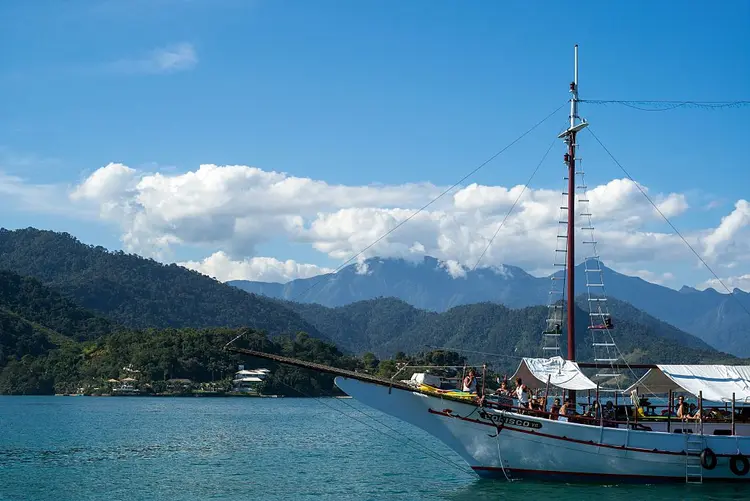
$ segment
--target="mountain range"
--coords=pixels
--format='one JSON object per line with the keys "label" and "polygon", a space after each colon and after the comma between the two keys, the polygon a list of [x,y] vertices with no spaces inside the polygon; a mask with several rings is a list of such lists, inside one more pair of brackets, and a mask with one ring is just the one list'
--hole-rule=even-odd
{"label": "mountain range", "polygon": [[[362,263],[349,265],[337,273],[296,280],[284,284],[235,280],[228,283],[245,291],[279,299],[304,303],[315,303],[329,307],[344,306],[358,301],[384,297],[398,298],[417,308],[438,312],[443,312],[457,306],[483,302],[493,302],[512,308],[521,308],[546,304],[550,287],[550,277],[536,277],[517,267],[507,266],[469,270],[451,268],[431,256],[417,262],[400,259],[371,258]],[[685,286],[679,291],[634,277],[625,275],[603,266],[603,279],[608,296],[628,303],[648,314],[696,336],[718,350],[740,356],[750,356],[750,295],[736,288],[732,295],[722,294],[711,288],[701,291]],[[576,294],[586,293],[584,269],[580,264],[576,269]],[[618,316],[617,308],[610,308],[614,318]]]}
{"label": "mountain range", "polygon": [[[0,371],[6,363],[15,382],[7,387],[24,388],[18,381],[28,372],[61,374],[67,388],[76,380],[68,365],[103,374],[127,360],[147,366],[154,375],[209,374],[221,355],[204,356],[217,351],[232,333],[227,327],[252,327],[268,332],[273,339],[291,334],[291,344],[286,344],[289,354],[299,350],[323,361],[334,353],[319,340],[331,341],[343,352],[360,355],[370,352],[383,359],[401,352],[412,354],[447,348],[477,355],[472,359],[497,358],[497,367],[510,371],[518,364],[519,356],[541,356],[540,342],[547,311],[545,306],[510,307],[490,301],[458,305],[441,312],[418,308],[395,297],[381,297],[334,307],[271,298],[246,292],[176,265],[164,265],[150,259],[83,244],[69,234],[29,229],[13,231],[0,230],[0,281]],[[617,311],[615,333],[619,349],[625,359],[632,362],[715,363],[738,360],[695,337],[627,303],[613,298],[610,306]],[[410,285],[406,271],[412,268],[447,285],[458,279],[445,277],[422,266],[387,260],[365,262],[370,268],[347,269],[330,283],[342,290],[346,278],[378,280],[386,291],[389,283]],[[489,269],[466,277],[490,291],[494,280],[508,280],[507,297],[517,300],[522,292],[544,285],[538,279],[515,268]],[[586,327],[587,317],[580,308],[586,301],[578,297],[577,350],[580,359],[594,358]],[[410,282],[425,300],[439,292],[435,281]],[[380,272],[376,265],[401,267],[395,276]],[[52,370],[47,363],[25,362],[28,356],[52,360]],[[228,358],[222,367],[232,366]],[[81,364],[88,358],[93,365]],[[298,338],[301,331],[310,336]]]}
{"label": "mountain range", "polygon": [[[547,307],[539,306],[515,309],[489,302],[458,306],[440,313],[418,309],[397,298],[376,298],[334,308],[308,303],[289,303],[289,307],[296,311],[338,345],[357,353],[372,352],[376,355],[386,357],[398,352],[415,353],[436,349],[454,349],[478,354],[468,358],[475,360],[489,357],[508,370],[514,369],[519,356],[544,356],[540,344],[541,333],[546,323]],[[734,358],[713,349],[701,340],[618,300],[613,300],[621,315],[615,329],[619,349],[628,363],[694,363],[699,360],[705,363],[724,361]],[[578,301],[576,352],[580,360],[594,359],[590,336],[587,330],[588,317],[581,308],[587,302],[582,295]],[[566,354],[566,340],[562,338],[561,353]]]}
{"label": "mountain range", "polygon": [[[132,364],[155,386],[163,388],[167,379],[179,377],[205,383],[231,375],[242,360],[221,348],[242,331],[225,328],[189,328],[135,329],[122,326],[96,312],[81,307],[64,294],[35,279],[0,270],[0,394],[40,394],[77,392],[80,387],[101,392],[102,382],[121,373],[122,367]],[[345,368],[375,369],[391,375],[396,363],[387,359],[406,360],[406,353],[418,356],[413,361],[433,359],[429,353],[445,356],[450,348],[465,356],[467,363],[491,363],[494,370],[509,373],[516,369],[520,356],[540,354],[539,340],[546,313],[544,306],[515,309],[492,303],[481,303],[456,307],[441,313],[420,310],[396,298],[379,298],[335,308],[312,304],[278,302],[277,306],[294,312],[336,344],[326,343],[302,333],[268,339],[256,332],[239,340],[247,346]],[[736,358],[713,349],[697,338],[649,316],[629,305],[617,303],[622,315],[618,324],[619,348],[626,360],[632,363],[714,363],[737,362]],[[273,390],[286,393],[291,382],[296,390],[309,394],[332,392],[332,381],[321,376],[275,366]],[[580,359],[591,359],[594,355],[586,335],[579,335],[577,345]],[[351,353],[363,354],[361,359],[343,355],[335,346]],[[585,316],[581,314],[578,321],[580,334],[585,332]]]}

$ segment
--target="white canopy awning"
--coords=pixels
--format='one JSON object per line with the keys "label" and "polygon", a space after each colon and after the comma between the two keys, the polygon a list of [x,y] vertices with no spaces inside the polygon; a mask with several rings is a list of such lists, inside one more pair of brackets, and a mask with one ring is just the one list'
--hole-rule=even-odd
{"label": "white canopy awning", "polygon": [[750,402],[750,366],[706,365],[657,365],[657,369],[651,369],[641,378],[624,392],[628,393],[638,387],[639,393],[662,394],[670,391],[684,391],[693,395],[697,396],[702,392],[703,399],[715,402],[731,402],[733,393],[737,402]]}
{"label": "white canopy awning", "polygon": [[557,356],[550,358],[524,358],[512,378],[520,377],[527,386],[532,389],[537,389],[546,387],[548,380],[551,386],[569,390],[583,390],[596,389],[597,385],[582,373],[577,363],[565,360]]}

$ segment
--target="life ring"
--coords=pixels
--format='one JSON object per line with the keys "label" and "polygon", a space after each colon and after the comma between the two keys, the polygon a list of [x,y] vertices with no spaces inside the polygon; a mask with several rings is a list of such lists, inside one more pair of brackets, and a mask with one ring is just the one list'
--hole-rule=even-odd
{"label": "life ring", "polygon": [[730,469],[735,475],[742,476],[746,475],[750,469],[750,463],[746,457],[740,454],[730,457]]}
{"label": "life ring", "polygon": [[700,459],[702,467],[707,470],[713,470],[717,465],[717,458],[714,452],[709,448],[705,448],[700,454]]}

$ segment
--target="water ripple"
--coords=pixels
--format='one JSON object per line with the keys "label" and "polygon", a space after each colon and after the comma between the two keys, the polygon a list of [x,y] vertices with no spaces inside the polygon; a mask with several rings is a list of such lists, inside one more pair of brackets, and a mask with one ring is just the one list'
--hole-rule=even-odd
{"label": "water ripple", "polygon": [[280,500],[447,500],[576,498],[636,498],[641,500],[712,499],[730,500],[747,498],[747,489],[741,486],[570,486],[524,482],[512,483],[479,480],[448,466],[428,454],[392,437],[395,433],[372,421],[367,427],[359,421],[368,421],[354,406],[436,453],[460,464],[460,459],[431,437],[418,430],[349,401],[319,401],[300,399],[204,399],[0,397],[0,501],[82,501],[103,500],[113,501]]}

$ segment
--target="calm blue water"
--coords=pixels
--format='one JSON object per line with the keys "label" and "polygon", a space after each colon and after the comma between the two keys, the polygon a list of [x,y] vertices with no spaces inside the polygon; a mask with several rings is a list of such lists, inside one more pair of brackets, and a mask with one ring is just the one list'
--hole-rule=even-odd
{"label": "calm blue water", "polygon": [[456,455],[422,432],[349,400],[268,399],[33,397],[0,397],[0,500],[108,501],[247,500],[341,500],[444,500],[554,499],[562,495],[570,499],[612,499],[613,495],[642,500],[713,499],[750,499],[750,486],[582,486],[481,480],[469,473]]}

